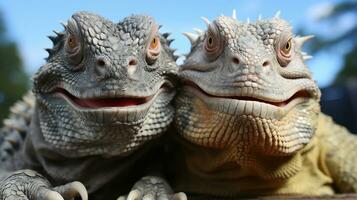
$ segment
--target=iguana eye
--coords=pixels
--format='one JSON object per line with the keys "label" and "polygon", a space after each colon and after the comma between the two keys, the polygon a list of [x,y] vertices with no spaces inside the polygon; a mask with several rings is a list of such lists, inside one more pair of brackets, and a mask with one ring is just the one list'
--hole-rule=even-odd
{"label": "iguana eye", "polygon": [[148,48],[152,49],[156,49],[158,46],[159,42],[159,38],[157,36],[153,38],[150,44],[150,47]]}
{"label": "iguana eye", "polygon": [[151,40],[149,45],[148,46],[146,56],[146,62],[150,65],[154,64],[155,62],[158,58],[160,54],[161,46],[160,40],[159,36],[154,36]]}
{"label": "iguana eye", "polygon": [[78,43],[74,35],[72,34],[70,34],[67,39],[67,47],[68,47],[67,49],[68,53],[73,53],[77,50],[76,48],[78,47]]}
{"label": "iguana eye", "polygon": [[210,61],[214,61],[220,54],[222,50],[223,42],[220,35],[217,27],[213,24],[211,24],[208,29],[207,32],[207,34],[204,45],[204,49]]}
{"label": "iguana eye", "polygon": [[277,57],[278,61],[282,67],[284,67],[290,63],[292,54],[291,52],[292,48],[292,38],[290,37],[289,36],[287,40],[285,39],[280,40],[277,45]]}
{"label": "iguana eye", "polygon": [[76,66],[80,64],[83,58],[82,46],[81,43],[80,36],[76,22],[72,19],[68,21],[68,24],[66,28],[67,32],[67,34],[65,42],[65,50],[68,56],[68,62],[72,65]]}
{"label": "iguana eye", "polygon": [[281,52],[283,55],[288,57],[290,53],[291,47],[291,37],[282,48],[281,51]]}
{"label": "iguana eye", "polygon": [[209,36],[207,40],[207,51],[209,51],[213,49],[214,48],[213,43],[214,45],[214,38],[211,36]]}

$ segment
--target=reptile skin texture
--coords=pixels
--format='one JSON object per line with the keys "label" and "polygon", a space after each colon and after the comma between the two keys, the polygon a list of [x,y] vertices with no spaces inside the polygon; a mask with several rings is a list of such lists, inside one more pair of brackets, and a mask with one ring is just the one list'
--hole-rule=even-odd
{"label": "reptile skin texture", "polygon": [[319,104],[320,92],[305,62],[310,57],[300,49],[311,36],[296,36],[288,22],[280,18],[279,14],[269,19],[259,19],[254,22],[243,22],[236,19],[234,11],[233,17],[221,16],[212,21],[202,18],[207,25],[207,31],[196,30],[197,34],[185,33],[192,45],[191,49],[179,71],[179,75],[182,84],[175,101],[176,114],[175,123],[178,134],[172,134],[176,146],[172,147],[174,155],[169,163],[171,175],[169,180],[174,190],[186,192],[189,199],[229,199],[277,195],[332,195],[336,193],[357,192],[357,169],[356,165],[357,153],[357,137],[335,123],[327,116],[321,113]]}

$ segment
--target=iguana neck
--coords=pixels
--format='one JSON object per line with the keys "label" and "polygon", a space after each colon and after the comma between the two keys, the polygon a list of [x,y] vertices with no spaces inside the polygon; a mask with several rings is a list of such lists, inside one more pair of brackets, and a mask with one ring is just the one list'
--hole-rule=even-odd
{"label": "iguana neck", "polygon": [[[258,176],[264,179],[284,179],[293,176],[300,171],[302,166],[301,153],[311,148],[311,144],[307,146],[302,150],[292,155],[286,156],[265,156],[253,151],[240,151],[237,149],[232,148],[222,149],[218,149],[203,147],[193,144],[182,138],[177,137],[176,140],[182,145],[182,149],[188,169],[194,173],[213,178],[225,177],[236,178],[241,178],[247,176]],[[228,177],[226,173],[230,174]]]}
{"label": "iguana neck", "polygon": [[[97,191],[101,192],[100,196],[102,197],[106,192],[103,192],[111,189],[117,191],[117,193],[107,192],[108,194],[115,195],[113,198],[128,191],[134,183],[148,172],[144,164],[150,161],[156,162],[153,152],[157,150],[156,140],[150,141],[144,145],[133,154],[126,156],[114,156],[110,157],[96,156],[79,157],[77,158],[67,157],[53,148],[51,144],[47,143],[44,139],[42,133],[37,109],[35,108],[34,116],[31,125],[30,133],[25,142],[23,148],[25,152],[24,157],[26,161],[20,164],[23,166],[17,166],[17,168],[33,168],[37,166],[39,172],[51,179],[55,185],[60,185],[74,180],[78,180],[85,184],[90,195],[98,195]],[[104,186],[109,183],[109,186]]]}
{"label": "iguana neck", "polygon": [[[311,141],[305,148],[293,155],[281,157],[259,157],[253,153],[250,155],[232,155],[231,150],[212,149],[198,146],[186,141],[178,136],[174,139],[182,146],[177,151],[178,162],[174,162],[175,164],[179,163],[180,172],[172,179],[174,189],[178,191],[186,191],[191,194],[202,194],[223,197],[235,197],[250,196],[256,194],[290,194],[303,192],[310,194],[333,194],[331,186],[332,181],[320,162],[321,149],[316,146],[316,140],[314,137]],[[296,188],[292,185],[302,179],[306,179],[307,184]],[[247,167],[243,158],[240,160],[236,158],[250,157],[250,163]],[[310,190],[314,188],[317,190]]]}

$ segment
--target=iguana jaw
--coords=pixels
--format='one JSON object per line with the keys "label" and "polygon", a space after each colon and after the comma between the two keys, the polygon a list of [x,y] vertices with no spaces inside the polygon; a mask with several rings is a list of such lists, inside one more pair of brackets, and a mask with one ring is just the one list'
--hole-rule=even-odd
{"label": "iguana jaw", "polygon": [[242,114],[254,116],[271,119],[279,119],[283,117],[291,110],[299,104],[305,103],[310,100],[311,97],[305,96],[305,91],[298,92],[290,98],[282,102],[271,102],[260,99],[253,98],[249,97],[232,97],[216,96],[209,94],[201,89],[196,85],[189,84],[184,86],[183,90],[188,93],[191,93],[204,102],[211,108],[221,108],[231,104],[232,109],[227,109],[228,113],[233,115]]}
{"label": "iguana jaw", "polygon": [[111,95],[90,97],[94,95],[87,94],[86,97],[79,97],[72,94],[67,90],[61,87],[57,87],[52,93],[53,95],[64,99],[70,105],[75,109],[79,111],[99,111],[103,110],[120,111],[132,112],[143,111],[147,110],[153,103],[161,93],[165,92],[170,91],[172,87],[171,83],[165,82],[155,90],[157,92],[150,95],[130,94],[118,94],[114,92],[112,93],[117,95]]}
{"label": "iguana jaw", "polygon": [[303,88],[298,90],[289,97],[280,99],[266,98],[262,96],[257,96],[249,95],[251,96],[237,95],[230,95],[232,96],[227,95],[215,94],[207,91],[207,92],[195,83],[191,81],[187,81],[186,80],[185,85],[192,87],[198,90],[202,93],[206,95],[210,98],[218,98],[233,99],[238,100],[253,101],[253,102],[269,104],[279,107],[282,107],[286,106],[292,101],[297,98],[312,98],[313,94],[312,94],[307,90]]}

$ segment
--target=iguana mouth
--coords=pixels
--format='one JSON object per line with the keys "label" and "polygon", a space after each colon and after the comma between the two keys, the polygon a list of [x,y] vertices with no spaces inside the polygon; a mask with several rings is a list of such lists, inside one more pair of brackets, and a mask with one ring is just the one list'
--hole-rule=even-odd
{"label": "iguana mouth", "polygon": [[110,98],[106,97],[100,98],[79,98],[73,95],[69,92],[66,90],[62,88],[56,88],[54,92],[63,96],[77,106],[83,108],[100,108],[117,107],[138,106],[146,103],[150,101],[155,95],[144,97],[124,97]]}
{"label": "iguana mouth", "polygon": [[283,107],[287,105],[292,101],[295,99],[300,98],[311,98],[311,96],[309,92],[305,90],[300,90],[295,93],[289,98],[285,100],[281,101],[274,101],[266,99],[253,97],[247,96],[220,96],[212,94],[209,93],[205,91],[195,83],[191,81],[186,81],[185,84],[196,89],[197,90],[209,97],[217,98],[232,99],[246,101],[251,101],[269,104],[275,106],[279,107]]}

